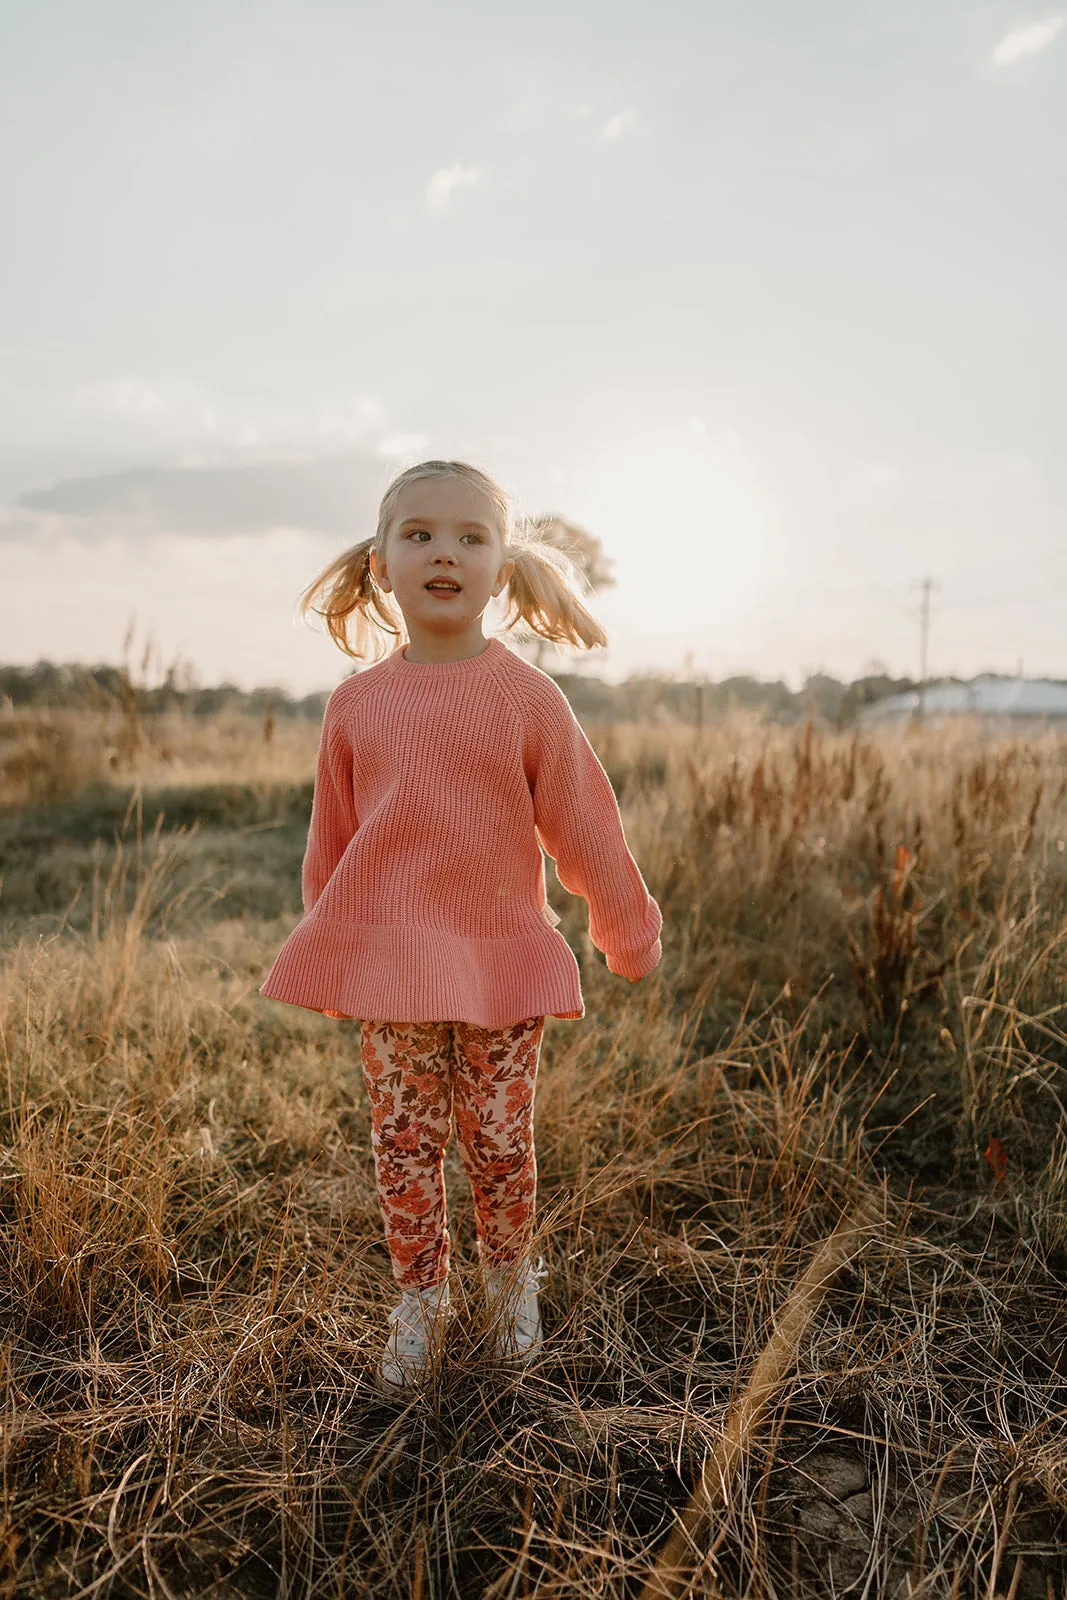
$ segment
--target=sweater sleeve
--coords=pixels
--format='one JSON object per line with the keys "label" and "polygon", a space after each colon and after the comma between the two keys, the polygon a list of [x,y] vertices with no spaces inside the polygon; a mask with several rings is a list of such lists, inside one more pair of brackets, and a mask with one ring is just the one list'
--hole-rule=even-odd
{"label": "sweater sleeve", "polygon": [[589,933],[594,945],[604,954],[609,970],[634,982],[650,973],[660,961],[662,914],[649,892],[626,842],[621,816],[611,783],[562,691],[553,683],[535,711],[529,747],[530,777],[537,833],[546,852],[555,860],[557,875],[564,888],[587,899],[589,907]]}
{"label": "sweater sleeve", "polygon": [[302,867],[302,898],[305,913],[310,910],[318,899],[358,827],[354,805],[352,775],[353,755],[348,735],[338,721],[335,690],[325,708],[316,768],[311,819]]}

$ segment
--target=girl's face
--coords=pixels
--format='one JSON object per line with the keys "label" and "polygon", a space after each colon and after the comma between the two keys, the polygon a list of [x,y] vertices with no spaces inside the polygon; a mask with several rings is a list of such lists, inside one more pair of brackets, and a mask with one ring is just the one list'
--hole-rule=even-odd
{"label": "girl's face", "polygon": [[491,597],[500,594],[515,564],[502,559],[502,545],[491,504],[481,492],[461,479],[442,477],[409,483],[400,491],[386,537],[384,560],[373,547],[370,554],[371,571],[380,588],[394,594],[412,637],[421,632],[449,639],[475,628]]}

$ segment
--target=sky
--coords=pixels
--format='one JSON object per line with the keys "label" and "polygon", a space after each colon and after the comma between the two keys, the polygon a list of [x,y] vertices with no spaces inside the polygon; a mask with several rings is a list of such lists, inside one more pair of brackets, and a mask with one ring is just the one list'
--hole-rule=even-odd
{"label": "sky", "polygon": [[458,455],[492,472],[522,512],[559,514],[600,538],[617,580],[590,601],[610,636],[608,650],[544,661],[618,681],[635,672],[781,677],[797,688],[810,672],[918,674],[920,581],[931,578],[929,673],[1016,672],[1067,678],[1067,11],[983,0],[712,0],[468,0],[463,4],[296,0],[0,2],[0,663],[121,662],[128,628],[154,682],[169,662],[189,663],[200,681],[315,693],[353,669],[318,621],[298,617],[300,593],[338,553],[373,532],[377,503],[394,472],[426,456]]}

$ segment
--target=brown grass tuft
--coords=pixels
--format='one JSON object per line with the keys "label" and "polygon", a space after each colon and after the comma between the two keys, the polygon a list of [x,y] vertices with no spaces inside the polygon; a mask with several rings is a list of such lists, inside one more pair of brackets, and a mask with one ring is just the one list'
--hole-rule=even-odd
{"label": "brown grass tuft", "polygon": [[[550,1267],[544,1357],[519,1378],[488,1365],[475,1285],[468,1190],[454,1153],[449,1160],[461,1316],[425,1395],[402,1401],[378,1393],[372,1371],[392,1294],[377,1208],[355,1029],[261,999],[257,985],[299,911],[299,872],[318,729],[220,717],[212,726],[170,724],[131,755],[133,788],[92,763],[108,741],[83,713],[67,747],[67,784],[0,813],[0,1079],[8,1090],[0,1128],[0,1595],[637,1597],[694,1489],[820,1242],[863,1196],[879,1195],[881,1226],[795,1327],[710,1531],[696,1541],[693,1593],[733,1596],[1060,1596],[1067,1581],[1064,1297],[1067,1272],[1067,746],[1051,738],[984,742],[971,730],[870,738],[752,725],[589,729],[620,794],[630,843],[665,914],[663,966],[639,987],[614,978],[587,942],[582,904],[550,888],[583,966],[587,1021],[548,1024],[538,1091],[539,1241]],[[7,756],[17,760],[43,734],[24,720],[6,724]]]}

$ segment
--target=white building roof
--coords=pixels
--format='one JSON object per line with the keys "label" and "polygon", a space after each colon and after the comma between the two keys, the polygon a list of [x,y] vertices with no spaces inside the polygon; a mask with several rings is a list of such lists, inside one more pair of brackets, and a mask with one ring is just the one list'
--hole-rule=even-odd
{"label": "white building roof", "polygon": [[[1061,717],[1067,718],[1067,684],[1048,680],[1011,679],[983,676],[966,683],[933,684],[927,687],[923,697],[925,714],[932,716],[955,715]],[[919,691],[912,690],[880,700],[863,710],[861,717],[865,722],[911,715],[919,709]]]}

